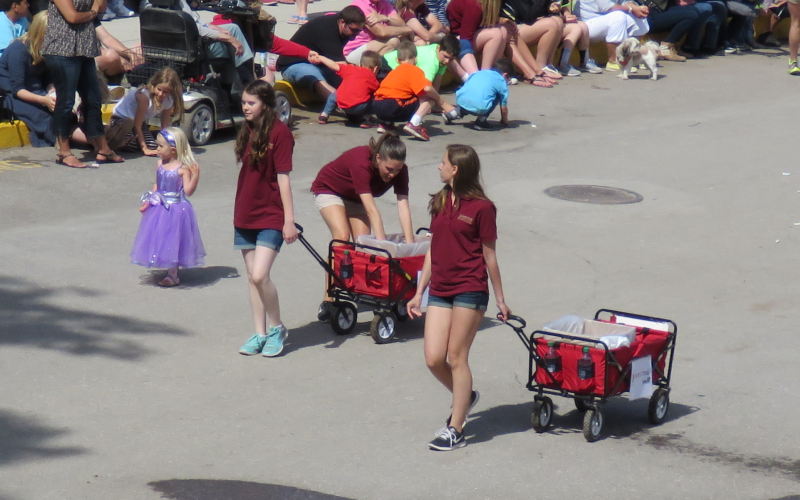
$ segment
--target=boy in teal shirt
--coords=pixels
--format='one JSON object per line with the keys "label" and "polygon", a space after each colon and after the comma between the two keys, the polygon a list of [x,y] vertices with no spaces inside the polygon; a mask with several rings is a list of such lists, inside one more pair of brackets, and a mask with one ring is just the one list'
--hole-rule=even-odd
{"label": "boy in teal shirt", "polygon": [[471,74],[464,83],[456,92],[456,108],[449,112],[442,113],[442,117],[448,125],[465,114],[477,115],[473,128],[477,130],[489,130],[496,128],[488,122],[488,117],[496,106],[500,106],[501,126],[508,126],[508,80],[512,67],[508,59],[498,59],[491,70],[481,70]]}

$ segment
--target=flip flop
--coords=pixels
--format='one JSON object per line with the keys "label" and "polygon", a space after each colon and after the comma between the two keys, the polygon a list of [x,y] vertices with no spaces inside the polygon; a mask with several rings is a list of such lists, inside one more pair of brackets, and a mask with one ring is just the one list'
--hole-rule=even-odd
{"label": "flip flop", "polygon": [[121,163],[125,161],[122,157],[113,151],[108,153],[96,152],[96,161],[99,163]]}
{"label": "flip flop", "polygon": [[295,24],[300,25],[305,24],[308,22],[308,18],[304,16],[292,15],[287,22],[289,24]]}
{"label": "flip flop", "polygon": [[544,88],[551,88],[555,85],[544,77],[538,75],[531,78],[525,78],[524,81],[534,86]]}
{"label": "flip flop", "polygon": [[158,285],[162,287],[174,287],[179,285],[180,284],[180,280],[176,278],[172,278],[172,277],[168,275],[158,282]]}
{"label": "flip flop", "polygon": [[[91,165],[80,161],[74,154],[70,153],[68,154],[58,154],[57,157],[56,163],[62,165],[66,166],[70,168],[91,168]],[[66,159],[72,158],[76,161],[70,161]]]}

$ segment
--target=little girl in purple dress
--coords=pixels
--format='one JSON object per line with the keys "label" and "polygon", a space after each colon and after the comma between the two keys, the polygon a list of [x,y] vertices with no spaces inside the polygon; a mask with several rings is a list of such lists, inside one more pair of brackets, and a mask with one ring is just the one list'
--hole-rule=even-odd
{"label": "little girl in purple dress", "polygon": [[160,131],[156,138],[159,161],[154,189],[143,194],[139,210],[143,214],[131,253],[131,261],[135,264],[151,268],[168,268],[167,274],[158,284],[164,287],[179,286],[178,268],[202,266],[205,253],[192,204],[186,199],[196,190],[199,179],[199,168],[189,146],[185,134],[175,126]]}

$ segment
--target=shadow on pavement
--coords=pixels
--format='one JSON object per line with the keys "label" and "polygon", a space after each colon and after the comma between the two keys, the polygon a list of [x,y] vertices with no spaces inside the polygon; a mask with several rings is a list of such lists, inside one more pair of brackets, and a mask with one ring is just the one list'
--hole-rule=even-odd
{"label": "shadow on pavement", "polygon": [[[210,286],[215,284],[222,279],[239,278],[240,276],[237,268],[226,266],[209,266],[196,268],[180,269],[179,272],[180,285],[174,288],[201,288]],[[166,270],[152,270],[140,276],[140,285],[148,285],[157,286],[158,282],[166,275]]]}
{"label": "shadow on pavement", "polygon": [[[534,432],[531,423],[531,416],[533,408],[533,397],[530,401],[514,405],[502,405],[471,414],[467,428],[469,443],[475,443],[488,441],[497,436],[521,432]],[[635,435],[649,436],[648,430],[656,427],[649,423],[647,418],[648,400],[627,401],[621,398],[614,398],[603,405],[604,425],[602,439],[616,439],[629,438],[640,439]],[[574,403],[568,398],[551,398],[554,402],[554,412],[550,427],[544,432],[557,435],[582,434],[583,413],[574,408]],[[683,417],[700,410],[698,408],[671,402],[665,422]]]}
{"label": "shadow on pavement", "polygon": [[33,416],[14,413],[10,410],[0,409],[0,455],[0,467],[15,461],[34,460],[46,458],[62,457],[86,453],[86,449],[79,447],[59,447],[47,445],[47,441],[58,438],[68,432],[67,430],[48,427],[40,423]]}
{"label": "shadow on pavement", "polygon": [[[151,352],[144,344],[123,337],[128,334],[141,335],[186,335],[186,331],[167,324],[118,315],[108,314],[92,310],[98,291],[72,287],[46,288],[22,279],[0,275],[0,323],[4,326],[0,331],[0,345],[20,345],[60,351],[76,355],[99,355],[126,360],[136,360]],[[48,300],[63,295],[79,296],[86,309],[76,309],[48,303]]]}
{"label": "shadow on pavement", "polygon": [[344,497],[286,486],[245,481],[204,479],[172,479],[147,483],[151,488],[162,495],[162,498],[177,500],[257,500],[274,499],[297,500],[348,500]]}

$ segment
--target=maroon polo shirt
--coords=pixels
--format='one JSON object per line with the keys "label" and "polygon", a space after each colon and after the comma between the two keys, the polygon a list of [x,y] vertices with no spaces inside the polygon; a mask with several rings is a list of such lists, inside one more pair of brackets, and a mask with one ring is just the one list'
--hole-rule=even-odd
{"label": "maroon polo shirt", "polygon": [[360,202],[360,195],[369,193],[378,198],[393,187],[395,195],[408,195],[409,187],[408,168],[405,164],[398,174],[388,183],[380,177],[377,167],[373,166],[369,146],[360,146],[344,152],[337,158],[323,167],[319,172],[311,187],[311,191],[315,194],[332,194],[351,201]]}
{"label": "maroon polo shirt", "polygon": [[477,199],[461,199],[458,207],[454,207],[449,199],[440,213],[432,217],[430,228],[433,235],[431,243],[431,270],[430,293],[440,296],[451,296],[466,292],[488,292],[488,277],[482,244],[497,240],[496,219],[496,209],[492,201]]}
{"label": "maroon polo shirt", "polygon": [[284,223],[284,211],[277,179],[278,173],[285,174],[291,172],[294,138],[286,125],[276,119],[270,130],[267,152],[257,164],[250,161],[252,143],[248,144],[242,157],[242,164],[239,175],[234,208],[234,226],[245,229],[271,229],[282,230]]}

